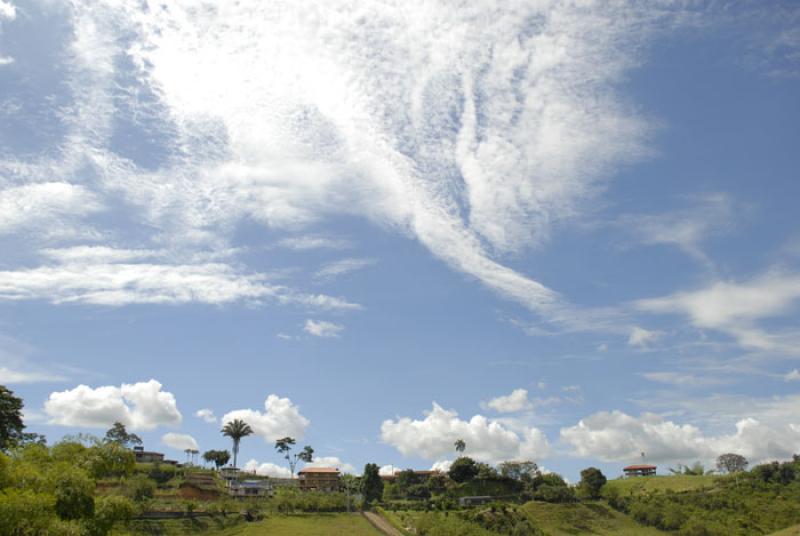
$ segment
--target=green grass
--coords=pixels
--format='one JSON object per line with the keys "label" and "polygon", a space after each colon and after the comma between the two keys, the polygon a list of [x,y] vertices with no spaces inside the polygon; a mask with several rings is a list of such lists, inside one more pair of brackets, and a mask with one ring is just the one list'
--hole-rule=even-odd
{"label": "green grass", "polygon": [[360,514],[343,514],[309,514],[285,516],[275,516],[259,522],[242,524],[214,534],[221,536],[255,536],[259,535],[284,536],[373,536],[381,534]]}
{"label": "green grass", "polygon": [[695,476],[681,475],[623,478],[608,481],[603,491],[615,488],[619,491],[621,495],[627,495],[631,492],[635,494],[646,492],[663,492],[669,490],[676,492],[695,490],[703,488],[709,488],[713,486],[714,482],[720,476],[712,475]]}
{"label": "green grass", "polygon": [[569,504],[556,504],[532,501],[523,505],[521,509],[537,528],[552,536],[587,534],[629,536],[639,535],[643,536],[665,534],[664,532],[648,527],[642,526],[629,517],[614,510],[604,503],[600,502],[593,502]]}
{"label": "green grass", "polygon": [[794,525],[794,526],[786,528],[780,531],[771,534],[770,536],[800,536],[800,525]]}

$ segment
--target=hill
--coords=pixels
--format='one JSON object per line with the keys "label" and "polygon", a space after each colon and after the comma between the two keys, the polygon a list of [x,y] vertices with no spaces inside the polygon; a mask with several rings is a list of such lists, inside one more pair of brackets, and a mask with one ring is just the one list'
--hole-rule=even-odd
{"label": "hill", "polygon": [[621,478],[613,480],[609,480],[604,487],[604,492],[608,493],[612,489],[623,495],[634,494],[639,494],[647,492],[664,492],[668,491],[679,492],[698,490],[706,488],[712,488],[719,476],[715,475],[689,476],[691,475],[670,475],[666,476],[658,476],[627,478]]}
{"label": "hill", "polygon": [[661,530],[642,526],[626,515],[614,510],[602,502],[569,504],[556,504],[534,501],[522,505],[521,510],[535,527],[539,529],[548,536],[565,536],[579,534],[612,535],[624,536],[664,534]]}

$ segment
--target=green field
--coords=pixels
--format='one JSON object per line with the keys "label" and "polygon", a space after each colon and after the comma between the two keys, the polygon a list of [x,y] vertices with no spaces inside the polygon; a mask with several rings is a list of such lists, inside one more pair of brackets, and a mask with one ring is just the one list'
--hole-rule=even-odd
{"label": "green field", "polygon": [[284,536],[373,536],[380,535],[361,514],[310,514],[307,515],[275,516],[260,522],[243,524],[217,533],[221,536],[255,536],[259,535]]}
{"label": "green field", "polygon": [[639,535],[656,535],[665,533],[656,529],[642,526],[629,517],[612,509],[607,505],[603,503],[556,504],[540,502],[530,502],[523,505],[521,509],[536,527],[550,536],[555,536],[583,534],[630,536]]}
{"label": "green field", "polygon": [[773,533],[768,536],[800,536],[800,525],[794,525],[796,526],[789,527],[780,531]]}
{"label": "green field", "polygon": [[621,494],[626,495],[632,492],[635,494],[645,492],[663,492],[667,491],[680,492],[712,487],[718,476],[714,475],[693,476],[687,475],[671,475],[667,476],[659,476],[628,478],[621,478],[608,481],[604,489],[605,492],[611,489],[617,489]]}

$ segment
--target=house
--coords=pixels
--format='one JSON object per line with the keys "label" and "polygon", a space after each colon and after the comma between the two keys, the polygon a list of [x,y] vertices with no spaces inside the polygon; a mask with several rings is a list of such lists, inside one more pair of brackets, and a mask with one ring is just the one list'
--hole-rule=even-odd
{"label": "house", "polygon": [[[135,457],[135,461],[140,463],[144,463],[165,462],[163,453],[149,451],[145,451],[143,446],[134,446],[133,450]],[[167,463],[171,463],[168,460]]]}
{"label": "house", "polygon": [[642,464],[637,465],[631,465],[623,468],[624,473],[626,477],[645,476],[655,476],[657,467],[654,465]]}
{"label": "house", "polygon": [[338,469],[334,468],[312,467],[306,467],[298,473],[300,489],[304,491],[321,491],[328,492],[339,491],[340,487],[340,473]]}

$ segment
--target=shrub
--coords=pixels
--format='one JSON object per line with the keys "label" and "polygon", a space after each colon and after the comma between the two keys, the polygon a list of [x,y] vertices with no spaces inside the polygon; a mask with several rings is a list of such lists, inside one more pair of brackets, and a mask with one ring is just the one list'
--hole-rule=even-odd
{"label": "shrub", "polygon": [[128,496],[135,501],[140,502],[153,497],[156,489],[156,483],[145,475],[137,474],[127,480],[126,491]]}

